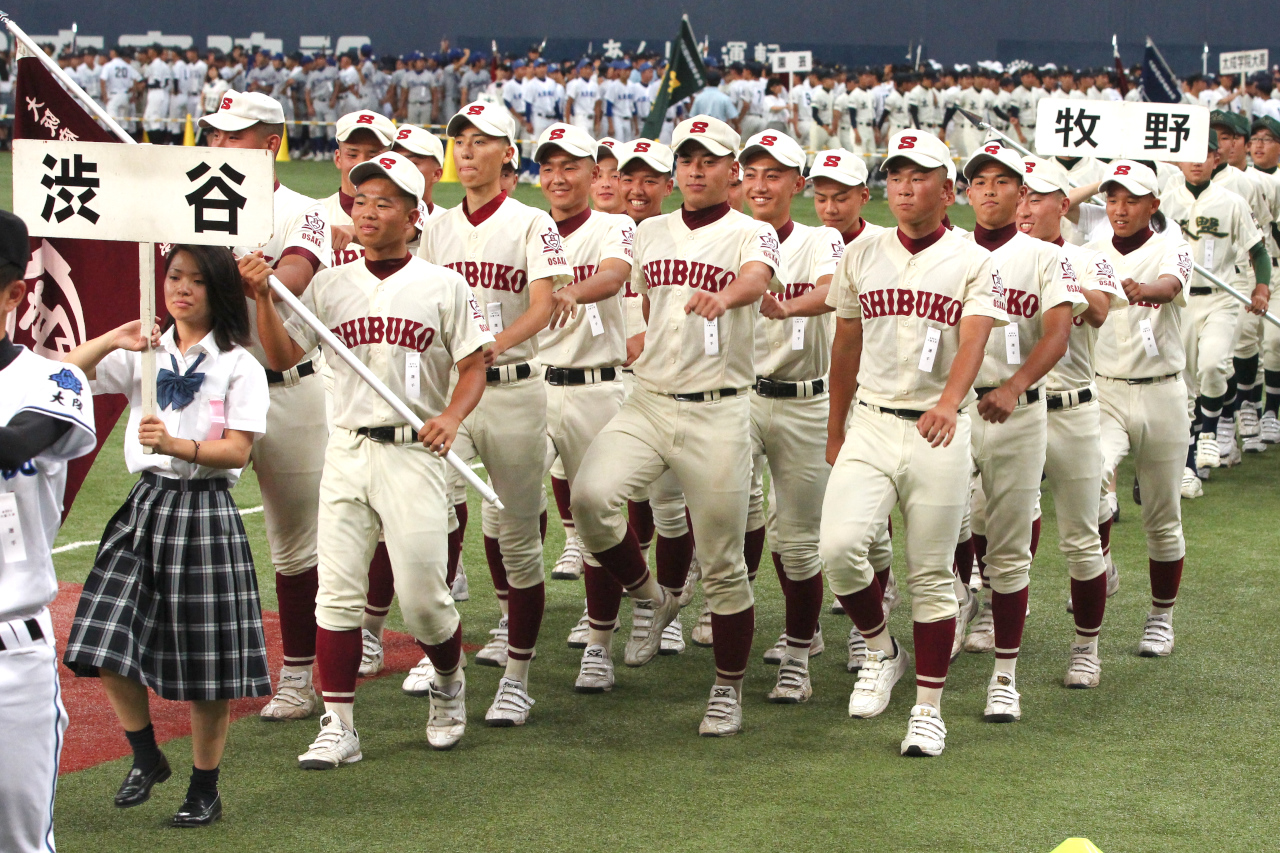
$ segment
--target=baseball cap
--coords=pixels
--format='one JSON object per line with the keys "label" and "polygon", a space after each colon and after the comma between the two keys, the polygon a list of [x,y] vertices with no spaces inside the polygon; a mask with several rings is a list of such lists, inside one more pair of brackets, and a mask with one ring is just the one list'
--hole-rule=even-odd
{"label": "baseball cap", "polygon": [[1271,134],[1277,141],[1280,141],[1280,122],[1269,116],[1259,116],[1252,124],[1251,130],[1254,134],[1260,130],[1264,130]]}
{"label": "baseball cap", "polygon": [[670,174],[672,170],[674,161],[674,154],[671,148],[661,142],[644,139],[637,139],[624,143],[619,143],[614,149],[621,170],[634,160],[640,160],[658,172],[664,174]]}
{"label": "baseball cap", "polygon": [[1114,183],[1118,184],[1137,196],[1158,195],[1158,182],[1155,172],[1147,166],[1132,160],[1117,160],[1110,164],[1106,175],[1100,185],[1100,190],[1105,192],[1108,184]]}
{"label": "baseball cap", "polygon": [[365,130],[373,132],[383,144],[389,147],[395,139],[397,133],[396,128],[390,119],[380,113],[368,110],[362,110],[346,114],[336,120],[336,138],[338,142],[345,142],[351,134],[357,130]]}
{"label": "baseball cap", "polygon": [[928,169],[942,167],[946,169],[946,176],[953,181],[957,175],[948,146],[936,136],[913,128],[896,133],[889,141],[886,149],[891,153],[881,166],[881,170],[887,172],[890,164],[900,156]]}
{"label": "baseball cap", "polygon": [[577,64],[577,69],[581,69],[585,67],[590,66],[593,64],[592,60],[586,58],[582,58]]}
{"label": "baseball cap", "polygon": [[697,115],[683,121],[674,129],[671,146],[672,151],[677,153],[685,143],[691,141],[699,143],[715,156],[735,156],[740,142],[740,135],[723,121],[707,115]]}
{"label": "baseball cap", "polygon": [[594,163],[597,159],[598,144],[584,129],[561,122],[557,122],[544,129],[537,140],[531,159],[540,164],[544,155],[552,149],[558,148],[574,158],[590,158]]}
{"label": "baseball cap", "polygon": [[231,132],[243,130],[257,123],[280,124],[285,121],[283,111],[278,101],[263,93],[239,92],[230,89],[222,97],[219,108],[216,112],[199,118],[199,126],[210,127],[227,132]]}
{"label": "baseball cap", "polygon": [[415,165],[402,155],[392,152],[385,152],[372,159],[356,165],[350,172],[350,182],[357,187],[364,181],[374,177],[386,177],[406,192],[420,201],[425,190],[425,180]]}
{"label": "baseball cap", "polygon": [[1022,161],[1025,172],[1024,181],[1031,192],[1048,194],[1057,191],[1068,193],[1070,189],[1070,183],[1066,170],[1057,162],[1053,160],[1046,160],[1036,157],[1026,157]]}
{"label": "baseball cap", "polygon": [[527,63],[524,59],[516,58],[511,64],[511,69],[517,69],[525,67]]}
{"label": "baseball cap", "polygon": [[485,135],[507,139],[512,146],[516,146],[515,132],[510,113],[504,105],[476,101],[461,108],[448,122],[446,132],[448,137],[457,137],[468,123]]}
{"label": "baseball cap", "polygon": [[617,159],[616,149],[623,143],[613,137],[606,136],[596,140],[597,147],[596,160],[607,159]]}
{"label": "baseball cap", "polygon": [[0,261],[18,267],[24,272],[30,259],[30,252],[27,226],[21,218],[11,212],[0,209]]}
{"label": "baseball cap", "polygon": [[997,141],[992,140],[984,143],[983,147],[974,153],[964,165],[963,174],[966,179],[971,179],[987,162],[996,162],[1006,167],[1022,180],[1025,173],[1025,167],[1020,156],[1016,151],[1001,144]]}
{"label": "baseball cap", "polygon": [[1219,140],[1217,131],[1211,128],[1208,134],[1208,140],[1207,147],[1208,151],[1215,151],[1219,150]]}
{"label": "baseball cap", "polygon": [[807,159],[804,149],[791,137],[776,131],[767,130],[756,133],[748,139],[738,156],[738,163],[745,165],[750,157],[759,153],[768,154],[784,167],[790,167],[803,171]]}
{"label": "baseball cap", "polygon": [[1250,133],[1250,122],[1244,115],[1214,109],[1210,114],[1210,128],[1222,126],[1232,133],[1247,137]]}
{"label": "baseball cap", "polygon": [[444,148],[440,139],[430,132],[421,127],[410,124],[403,124],[398,127],[393,147],[397,149],[402,149],[416,155],[435,158],[439,164],[444,165]]}
{"label": "baseball cap", "polygon": [[809,175],[810,179],[819,178],[827,178],[850,187],[865,186],[868,175],[868,168],[862,157],[843,149],[829,149],[816,153],[814,163]]}

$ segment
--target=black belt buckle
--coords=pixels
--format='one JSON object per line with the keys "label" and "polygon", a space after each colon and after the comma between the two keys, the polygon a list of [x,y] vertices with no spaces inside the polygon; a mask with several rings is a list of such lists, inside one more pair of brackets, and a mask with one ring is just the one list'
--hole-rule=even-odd
{"label": "black belt buckle", "polygon": [[1198,296],[1211,295],[1213,292],[1213,288],[1207,286],[1189,287],[1189,294],[1193,296]]}
{"label": "black belt buckle", "polygon": [[[545,370],[544,377],[548,384],[555,386],[578,386],[587,384],[587,369],[575,368],[564,368],[548,366]],[[616,369],[611,367],[593,369],[599,376],[599,382],[614,381],[618,375]]]}
{"label": "black belt buckle", "polygon": [[[312,375],[317,371],[313,361],[309,360],[296,366],[299,378]],[[284,373],[282,372],[266,369],[266,373],[268,384],[280,384],[284,382]]]}
{"label": "black belt buckle", "polygon": [[[755,392],[765,398],[795,398],[800,397],[800,388],[803,382],[781,382],[762,377],[757,377],[757,381],[754,387]],[[811,388],[811,395],[815,396],[825,391],[825,382],[821,379],[807,381]]]}
{"label": "black belt buckle", "polygon": [[709,392],[702,392],[686,394],[673,394],[671,395],[674,400],[682,402],[706,402],[715,400],[712,395],[718,394],[720,398],[733,397],[738,394],[738,388],[725,388]]}
{"label": "black belt buckle", "polygon": [[[504,368],[510,370],[514,365],[505,365],[501,366],[490,367],[486,369],[486,383],[497,383],[502,381],[502,372]],[[526,362],[514,364],[515,374],[515,381],[526,379],[531,375],[531,366]]]}
{"label": "black belt buckle", "polygon": [[397,427],[383,426],[385,427],[364,427],[356,429],[357,435],[363,436],[380,443],[389,444],[394,444],[396,440]]}

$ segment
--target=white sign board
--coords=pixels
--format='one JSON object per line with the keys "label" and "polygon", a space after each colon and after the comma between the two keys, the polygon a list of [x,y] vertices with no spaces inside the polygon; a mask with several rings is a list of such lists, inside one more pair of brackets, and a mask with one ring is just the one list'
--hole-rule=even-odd
{"label": "white sign board", "polygon": [[13,141],[13,211],[25,221],[32,236],[141,242],[156,242],[216,245],[262,245],[273,233],[274,203],[273,155],[269,151],[214,148],[32,140]]}
{"label": "white sign board", "polygon": [[1266,71],[1269,66],[1269,49],[1263,49],[1219,53],[1219,74],[1246,74],[1257,71]]}
{"label": "white sign board", "polygon": [[807,73],[813,68],[812,51],[795,51],[793,52],[779,52],[771,54],[769,58],[772,64],[773,73]]}
{"label": "white sign board", "polygon": [[1207,157],[1209,110],[1203,106],[1138,102],[1073,100],[1062,98],[1046,98],[1038,104],[1035,146],[1038,155],[1072,157],[1091,156],[1112,159],[1118,158],[1156,160],[1171,162],[1201,162]]}

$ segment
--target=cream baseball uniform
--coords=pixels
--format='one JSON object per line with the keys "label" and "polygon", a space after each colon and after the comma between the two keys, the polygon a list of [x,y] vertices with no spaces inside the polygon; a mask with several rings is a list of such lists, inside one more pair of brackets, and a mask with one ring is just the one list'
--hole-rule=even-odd
{"label": "cream baseball uniform", "polygon": [[[830,469],[825,460],[825,427],[829,411],[826,376],[830,363],[833,318],[830,314],[812,317],[793,317],[778,321],[757,314],[755,325],[755,369],[760,379],[750,396],[751,438],[754,465],[752,495],[746,530],[765,527],[771,550],[780,554],[788,579],[802,582],[820,573],[822,565],[818,555],[818,536],[823,497]],[[780,299],[792,299],[813,290],[821,278],[832,276],[846,245],[836,230],[790,222],[779,231],[784,274],[780,276],[784,286]],[[769,516],[764,515],[762,484],[766,457],[770,468]]]}
{"label": "cream baseball uniform", "polygon": [[[469,460],[479,456],[505,509],[484,516],[484,535],[499,540],[509,584],[521,590],[544,582],[539,520],[545,498],[543,484],[546,443],[546,393],[538,356],[537,334],[502,353],[488,372],[488,387],[478,406],[464,422],[453,447],[457,455]],[[555,285],[569,284],[571,272],[557,228],[549,215],[501,194],[475,212],[468,211],[465,202],[430,222],[422,237],[418,256],[461,273],[469,285],[491,331],[496,334],[529,309],[528,282],[550,278]]]}
{"label": "cream baseball uniform", "polygon": [[[1041,377],[1019,398],[1017,406],[1004,423],[991,423],[980,417],[976,404],[970,408],[973,459],[982,485],[975,498],[971,521],[972,532],[987,537],[985,578],[996,593],[1009,594],[1019,592],[1029,584],[1032,527],[1039,496],[1046,451],[1047,411],[1042,389],[1047,378]],[[1009,324],[991,335],[974,386],[979,396],[1011,379],[1043,336],[1043,312],[1070,303],[1073,318],[1088,308],[1071,263],[1056,245],[1038,240],[1016,230],[1011,238],[990,252],[1002,283]],[[965,233],[965,238],[977,242],[974,234]]]}
{"label": "cream baseball uniform", "polygon": [[[1265,348],[1268,354],[1266,358],[1272,366],[1266,369],[1280,370],[1280,331],[1268,323],[1260,316],[1241,311],[1240,322],[1236,337],[1235,358],[1248,358],[1258,355],[1260,349]],[[1273,223],[1280,222],[1280,183],[1275,174],[1268,174],[1251,165],[1245,172],[1246,177],[1254,182],[1264,203],[1267,219],[1256,222],[1264,238],[1273,268],[1273,287],[1276,274],[1274,270],[1280,256],[1280,250],[1273,233]]]}
{"label": "cream baseball uniform", "polygon": [[[870,92],[859,87],[850,90],[846,96],[845,110],[854,109],[855,115],[850,118],[851,126],[847,141],[841,134],[841,147],[864,157],[864,162],[875,152],[875,141],[874,132],[875,118],[874,99]],[[854,137],[853,129],[856,129],[860,141]]]}
{"label": "cream baseball uniform", "polygon": [[[1186,461],[1190,425],[1182,373],[1186,363],[1182,340],[1180,312],[1187,306],[1185,292],[1193,274],[1191,250],[1178,234],[1171,229],[1149,236],[1141,246],[1124,253],[1111,237],[1086,244],[1088,248],[1107,253],[1114,266],[1116,278],[1122,282],[1127,278],[1150,285],[1163,275],[1173,275],[1183,286],[1171,304],[1137,302],[1113,312],[1099,332],[1094,352],[1102,420],[1103,484],[1109,483],[1122,459],[1133,449],[1137,476],[1142,495],[1142,513],[1150,559],[1161,561],[1181,560],[1185,551],[1181,519],[1180,481]],[[1101,494],[1100,521],[1110,517],[1105,494]]]}
{"label": "cream baseball uniform", "polygon": [[[918,415],[938,405],[960,342],[959,323],[963,315],[991,316],[998,327],[1007,324],[1003,292],[990,255],[959,234],[941,227],[928,239],[910,242],[918,251],[909,250],[898,228],[886,230],[849,244],[833,278],[827,302],[835,308],[836,318],[861,321],[863,341],[856,396],[844,442],[827,483],[818,548],[833,593],[850,595],[868,587],[874,577],[867,552],[896,502],[904,516],[908,584],[911,588],[913,621],[932,622],[955,617],[958,608],[950,569],[970,488],[970,417],[961,407],[951,445],[932,449],[916,428]],[[972,402],[972,392],[961,403]]]}
{"label": "cream baseball uniform", "polygon": [[709,608],[716,615],[734,615],[754,605],[743,553],[751,475],[750,408],[746,390],[754,383],[754,326],[757,304],[730,309],[713,322],[684,310],[694,288],[717,292],[733,282],[744,263],[763,262],[774,272],[773,287],[781,265],[777,235],[772,228],[724,205],[690,215],[685,209],[643,221],[637,229],[632,284],[650,301],[645,350],[634,364],[636,386],[618,414],[594,440],[584,459],[571,497],[580,539],[596,555],[621,543],[627,531],[626,499],[668,470],[674,471],[684,491],[703,574],[702,581]]}
{"label": "cream baseball uniform", "polygon": [[[446,580],[448,510],[444,461],[417,441],[416,432],[342,360],[334,358],[334,430],[326,446],[320,505],[318,624],[328,630],[345,631],[361,628],[368,587],[368,567],[380,537],[384,534],[404,618],[412,636],[429,646],[445,642],[460,623]],[[374,273],[368,260],[320,272],[301,299],[365,365],[425,421],[443,412],[453,364],[494,340],[461,276],[409,255],[406,265],[385,276]],[[289,334],[304,350],[317,346],[315,332],[295,317],[286,321]],[[359,432],[374,428],[393,428],[392,441]]]}
{"label": "cream baseball uniform", "polygon": [[[1060,546],[1071,578],[1087,582],[1106,571],[1099,535],[1098,500],[1103,464],[1100,434],[1100,407],[1094,369],[1094,350],[1098,331],[1078,315],[1074,319],[1067,352],[1049,372],[1045,386],[1048,410],[1047,445],[1044,472],[1053,497]],[[1108,295],[1112,312],[1129,304],[1107,254],[1063,242],[1062,251],[1073,267],[1083,291],[1100,291]]]}
{"label": "cream baseball uniform", "polygon": [[808,131],[808,145],[810,150],[819,151],[829,147],[828,141],[830,137],[828,129],[832,122],[836,96],[833,91],[821,86],[812,89],[810,118],[816,113],[818,119],[810,123]]}

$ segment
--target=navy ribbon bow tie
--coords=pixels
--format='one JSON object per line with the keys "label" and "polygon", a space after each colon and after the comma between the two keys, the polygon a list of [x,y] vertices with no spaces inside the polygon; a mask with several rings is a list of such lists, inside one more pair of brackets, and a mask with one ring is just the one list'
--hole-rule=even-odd
{"label": "navy ribbon bow tie", "polygon": [[201,353],[193,364],[183,374],[179,374],[176,359],[171,353],[173,370],[161,368],[157,375],[157,403],[161,409],[169,408],[178,411],[190,404],[201,387],[205,377],[204,373],[193,373],[205,358],[206,353]]}

